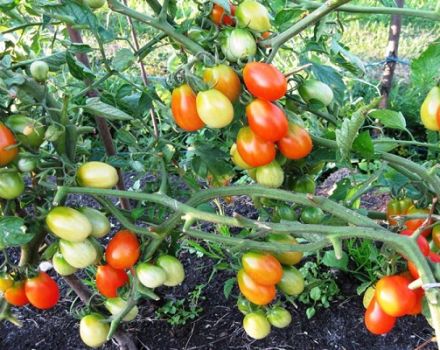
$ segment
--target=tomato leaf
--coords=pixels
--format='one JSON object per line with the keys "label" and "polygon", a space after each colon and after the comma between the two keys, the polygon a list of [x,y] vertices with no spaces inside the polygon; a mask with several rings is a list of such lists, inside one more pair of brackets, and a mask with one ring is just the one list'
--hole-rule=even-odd
{"label": "tomato leaf", "polygon": [[236,278],[235,277],[227,280],[224,284],[223,292],[226,299],[228,299],[236,282]]}
{"label": "tomato leaf", "polygon": [[374,155],[374,147],[372,139],[368,131],[364,131],[357,136],[353,143],[353,151],[357,152],[359,154],[363,157],[367,159],[371,159]]}
{"label": "tomato leaf", "polygon": [[96,78],[95,77],[95,76],[91,70],[72,56],[70,52],[66,52],[66,60],[69,70],[70,74],[75,78],[79,80],[92,79]]}
{"label": "tomato leaf", "polygon": [[0,220],[0,246],[5,248],[10,247],[21,246],[29,242],[35,236],[32,234],[26,233],[26,227],[22,218],[16,217],[2,217]]}
{"label": "tomato leaf", "polygon": [[117,51],[113,59],[112,64],[115,69],[122,72],[128,68],[135,62],[135,58],[131,50],[127,49],[128,48],[124,48]]}
{"label": "tomato leaf", "polygon": [[440,77],[440,59],[439,61],[440,53],[440,41],[438,40],[433,43],[416,59],[412,61],[411,66],[411,79],[415,84],[428,89],[435,84],[435,80]]}
{"label": "tomato leaf", "polygon": [[349,259],[347,254],[343,251],[341,259],[337,259],[334,250],[329,250],[327,251],[326,251],[322,260],[322,263],[326,266],[332,268],[336,268],[342,270],[347,270],[348,266]]}
{"label": "tomato leaf", "polygon": [[390,110],[384,109],[377,109],[370,112],[369,115],[373,118],[377,119],[386,127],[394,129],[402,130],[406,130],[406,122],[405,118],[402,113]]}
{"label": "tomato leaf", "polygon": [[91,114],[102,117],[106,119],[113,120],[131,120],[132,118],[131,116],[117,108],[111,105],[105,103],[101,101],[98,97],[93,97],[95,98],[90,98],[86,101],[86,105],[81,107],[86,111]]}

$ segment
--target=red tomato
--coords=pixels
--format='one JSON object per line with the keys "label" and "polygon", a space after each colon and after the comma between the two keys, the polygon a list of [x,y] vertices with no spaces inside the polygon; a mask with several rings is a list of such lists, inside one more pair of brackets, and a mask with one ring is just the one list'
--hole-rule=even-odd
{"label": "red tomato", "polygon": [[416,295],[416,301],[413,308],[408,312],[408,315],[418,315],[422,313],[423,305],[423,298],[425,294],[423,289],[422,288],[418,288],[414,290],[414,291]]}
{"label": "red tomato", "polygon": [[12,146],[18,144],[13,134],[10,129],[5,126],[4,124],[0,123],[0,166],[4,166],[8,164],[15,159],[18,153],[18,148],[19,147],[8,148]]}
{"label": "red tomato", "polygon": [[283,74],[274,66],[271,64],[260,62],[252,62],[245,65],[243,72],[243,78],[247,88],[251,94],[261,99],[271,101],[277,100],[284,96],[287,90],[287,81]]}
{"label": "red tomato", "polygon": [[[417,242],[420,250],[424,256],[428,256],[430,252],[430,247],[429,243],[425,237],[421,235],[417,238]],[[410,236],[412,235],[414,231],[407,229],[406,230],[402,230],[401,233],[403,235]]]}
{"label": "red tomato", "polygon": [[413,278],[416,279],[418,279],[420,277],[417,269],[415,265],[412,261],[408,261],[408,270]]}
{"label": "red tomato", "polygon": [[[228,26],[232,26],[235,24],[235,20],[230,16],[225,14],[225,12],[224,8],[217,4],[214,4],[212,10],[210,17],[213,22],[217,25],[219,25],[223,24]],[[235,14],[236,6],[231,4],[230,5],[231,11],[231,15],[234,16]]]}
{"label": "red tomato", "polygon": [[264,140],[253,132],[249,127],[244,127],[239,130],[236,143],[238,152],[242,158],[244,162],[248,164],[253,167],[262,166],[271,163],[275,159],[276,153],[275,144],[271,142]]}
{"label": "red tomato", "polygon": [[403,276],[396,275],[392,276],[387,276],[380,279],[376,285],[376,289],[375,298],[384,312],[391,316],[398,317],[406,315],[413,309],[417,299],[416,293],[408,288],[409,280]]}
{"label": "red tomato", "polygon": [[113,298],[118,296],[118,288],[123,286],[129,281],[128,276],[126,272],[122,270],[115,269],[109,265],[102,265],[98,267],[96,277],[96,285],[99,292],[103,295],[108,298]]}
{"label": "red tomato", "polygon": [[281,153],[287,158],[297,160],[304,158],[309,155],[312,150],[313,146],[312,140],[307,130],[296,124],[289,122],[287,135],[281,139],[278,143],[278,147]]}
{"label": "red tomato", "polygon": [[283,275],[283,270],[281,265],[279,261],[273,256],[269,254],[257,252],[248,252],[242,255],[242,262],[243,268],[247,275],[249,275],[256,283],[268,286],[276,284],[280,282]]}
{"label": "red tomato", "polygon": [[31,278],[27,279],[25,283],[25,293],[30,303],[35,307],[41,309],[50,309],[56,305],[60,297],[59,288],[56,282],[45,272],[40,272],[38,276]]}
{"label": "red tomato", "polygon": [[396,318],[385,313],[381,308],[375,297],[373,297],[365,313],[364,321],[367,329],[372,333],[378,335],[387,333],[391,331],[395,324]]}
{"label": "red tomato", "polygon": [[121,230],[115,234],[115,235],[110,241],[105,252],[105,256],[107,263],[116,269],[127,269],[131,267],[138,261],[140,254],[140,245],[137,236],[133,233],[127,230]]}
{"label": "red tomato", "polygon": [[256,283],[243,269],[238,272],[237,277],[239,288],[242,294],[251,302],[257,305],[264,305],[268,304],[273,301],[276,295],[276,289],[274,285],[268,286],[263,285]]}
{"label": "red tomato", "polygon": [[204,127],[204,123],[200,118],[197,111],[196,104],[196,95],[188,84],[184,84],[179,87],[175,88],[172,93],[171,102],[172,114],[175,121],[178,126],[186,131],[195,131]]}
{"label": "red tomato", "polygon": [[[424,223],[425,219],[421,218],[423,219],[415,219],[407,220],[405,223],[407,229],[414,231],[416,230]],[[425,209],[417,208],[413,206],[408,209],[407,214],[407,215],[416,214],[428,214],[430,213],[429,209]],[[431,233],[431,228],[428,228],[422,232],[422,235],[426,237]],[[432,219],[428,224],[429,226],[432,222]]]}
{"label": "red tomato", "polygon": [[428,255],[428,258],[431,262],[436,263],[440,263],[440,255],[431,251]]}
{"label": "red tomato", "polygon": [[16,306],[23,306],[29,303],[29,301],[26,295],[25,291],[24,282],[22,281],[18,281],[20,282],[15,282],[13,286],[9,288],[5,291],[4,296],[5,300],[10,304]]}
{"label": "red tomato", "polygon": [[284,111],[274,104],[265,100],[257,99],[249,104],[246,108],[246,113],[249,125],[253,132],[266,141],[276,142],[286,136],[288,129],[288,121],[284,113]]}

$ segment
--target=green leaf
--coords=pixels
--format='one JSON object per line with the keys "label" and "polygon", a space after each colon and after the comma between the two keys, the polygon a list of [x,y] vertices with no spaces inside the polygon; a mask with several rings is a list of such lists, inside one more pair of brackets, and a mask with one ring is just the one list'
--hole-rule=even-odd
{"label": "green leaf", "polygon": [[368,131],[364,131],[359,134],[356,138],[353,143],[353,151],[357,152],[359,154],[363,157],[369,159],[373,157],[374,155],[374,147],[372,139]]}
{"label": "green leaf", "polygon": [[102,102],[98,97],[97,97],[87,99],[85,106],[81,106],[85,111],[91,114],[102,117],[106,119],[113,120],[130,120],[133,118],[124,112],[115,107],[108,104]]}
{"label": "green leaf", "polygon": [[334,250],[329,250],[327,251],[326,251],[322,260],[322,263],[326,266],[332,268],[336,268],[342,270],[347,270],[348,266],[349,259],[347,254],[343,251],[341,259],[336,258]]}
{"label": "green leaf", "polygon": [[331,87],[334,93],[335,100],[341,105],[343,104],[344,96],[346,88],[345,84],[340,74],[332,67],[327,65],[323,65],[316,62],[310,62],[313,63],[311,68],[316,78],[324,83],[325,83]]}
{"label": "green leaf", "polygon": [[406,130],[406,122],[405,118],[402,113],[390,110],[384,109],[377,109],[370,112],[369,115],[373,118],[378,119],[385,127],[395,129],[402,130]]}
{"label": "green leaf", "polygon": [[196,144],[194,145],[195,153],[205,165],[207,170],[219,181],[226,179],[233,176],[234,174],[233,168],[230,162],[225,160],[228,158],[228,155],[224,153],[218,148],[208,145]]}
{"label": "green leaf", "polygon": [[361,59],[352,53],[344,46],[335,39],[332,39],[331,50],[338,56],[332,57],[336,63],[340,65],[354,74],[358,74],[360,73],[365,74],[365,67]]}
{"label": "green leaf", "polygon": [[228,279],[224,284],[223,291],[223,292],[226,299],[228,299],[231,293],[236,281],[236,277]]}
{"label": "green leaf", "polygon": [[318,286],[314,287],[310,290],[310,296],[312,300],[317,301],[321,298],[321,290]]}
{"label": "green leaf", "polygon": [[431,44],[418,58],[413,60],[411,64],[411,79],[414,84],[422,86],[429,86],[433,85],[438,78],[440,78],[440,40],[438,40]]}
{"label": "green leaf", "polygon": [[376,152],[388,152],[398,147],[399,145],[394,138],[382,137],[382,138],[376,139],[374,143],[374,148]]}
{"label": "green leaf", "polygon": [[125,48],[118,50],[115,55],[112,62],[114,68],[119,71],[121,72],[125,70],[131,66],[134,62],[135,58],[131,50],[127,49],[128,48]]}
{"label": "green leaf", "polygon": [[0,220],[0,246],[6,248],[10,247],[21,246],[27,243],[32,239],[34,235],[26,233],[26,227],[22,218],[16,217],[2,217]]}
{"label": "green leaf", "polygon": [[83,64],[74,58],[70,53],[71,52],[66,52],[66,60],[69,70],[70,74],[77,79],[82,81],[86,79],[93,79],[96,77],[95,76],[91,70]]}
{"label": "green leaf", "polygon": [[314,307],[313,306],[306,309],[306,315],[308,319],[311,319],[316,313],[316,311]]}

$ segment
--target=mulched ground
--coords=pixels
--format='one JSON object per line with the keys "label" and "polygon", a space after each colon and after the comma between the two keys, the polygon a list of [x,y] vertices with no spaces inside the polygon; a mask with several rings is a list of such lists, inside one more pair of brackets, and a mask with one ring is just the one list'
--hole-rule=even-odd
{"label": "mulched ground", "polygon": [[[155,312],[168,299],[182,299],[198,285],[207,281],[212,269],[213,262],[206,258],[199,258],[184,251],[181,258],[185,265],[187,276],[184,284],[176,288],[158,289],[158,293],[163,296],[163,301],[153,303],[144,301],[140,306],[140,315],[133,321],[123,326],[132,335],[140,349],[162,350],[219,349],[263,349],[267,350],[290,349],[310,350],[339,349],[356,349],[394,350],[415,349],[432,337],[432,330],[422,317],[407,317],[399,319],[394,330],[386,336],[374,336],[368,333],[363,324],[363,315],[364,311],[361,298],[356,295],[356,281],[350,276],[335,271],[335,278],[344,295],[341,299],[334,301],[329,309],[322,309],[309,321],[305,315],[305,306],[299,303],[296,307],[289,307],[293,317],[293,323],[285,330],[273,329],[269,337],[260,341],[255,341],[246,336],[241,326],[242,316],[235,306],[235,298],[224,299],[223,290],[223,283],[232,276],[230,272],[219,272],[211,283],[204,290],[200,305],[203,309],[199,317],[183,326],[172,327],[164,320],[156,319]],[[79,337],[77,320],[69,313],[72,303],[77,297],[68,290],[63,280],[58,280],[62,290],[62,300],[53,310],[40,312],[31,307],[22,308],[19,313],[19,318],[23,323],[23,328],[18,328],[6,322],[0,323],[0,350],[56,349],[86,349]],[[364,205],[373,210],[382,210],[388,197],[376,194],[367,194],[362,199]],[[255,215],[255,211],[245,198],[237,198],[230,206],[239,213],[250,217]],[[334,183],[349,173],[346,169],[331,175],[318,190],[318,194],[328,194]],[[75,197],[73,201],[89,205],[88,198]],[[107,342],[103,349],[117,349],[116,345]],[[422,349],[436,349],[432,343]],[[237,295],[238,291],[234,288],[233,295]],[[76,300],[75,305],[79,307],[80,303]]]}

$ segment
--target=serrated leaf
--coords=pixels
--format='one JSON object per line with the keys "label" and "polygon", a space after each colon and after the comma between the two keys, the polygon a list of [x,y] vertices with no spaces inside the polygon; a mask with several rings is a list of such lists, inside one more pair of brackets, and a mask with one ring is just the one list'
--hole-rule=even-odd
{"label": "serrated leaf", "polygon": [[236,278],[230,278],[224,283],[223,292],[226,299],[228,299],[231,293],[236,281]]}
{"label": "serrated leaf", "polygon": [[350,153],[352,148],[353,143],[357,136],[359,130],[362,126],[365,120],[365,111],[366,107],[364,106],[356,112],[353,115],[350,119],[344,119],[344,120],[340,128],[336,130],[336,140],[342,159],[348,159]]}
{"label": "serrated leaf", "polygon": [[133,118],[124,112],[115,107],[105,103],[101,101],[98,97],[93,97],[95,98],[90,98],[86,101],[86,105],[81,107],[86,111],[91,114],[102,117],[109,120],[130,120]]}
{"label": "serrated leaf", "polygon": [[22,218],[16,217],[2,217],[0,220],[0,246],[6,248],[10,247],[21,246],[29,242],[35,236],[26,232],[26,227]]}
{"label": "serrated leaf", "polygon": [[82,63],[75,59],[70,53],[71,52],[66,52],[66,60],[69,70],[70,74],[77,79],[82,81],[86,79],[93,79],[96,77],[95,76],[91,70]]}
{"label": "serrated leaf", "polygon": [[412,61],[411,66],[411,76],[412,82],[417,85],[424,86],[429,86],[433,85],[435,81],[440,77],[440,40],[437,41],[428,46],[428,48],[417,58]]}
{"label": "serrated leaf", "polygon": [[125,48],[118,50],[115,55],[112,62],[114,68],[119,71],[121,72],[125,70],[131,66],[134,62],[135,58],[131,50],[127,49],[128,48]]}
{"label": "serrated leaf", "polygon": [[370,112],[369,115],[373,118],[378,119],[385,127],[395,129],[402,130],[406,130],[406,122],[405,118],[402,113],[386,109],[377,109]]}
{"label": "serrated leaf", "polygon": [[356,138],[353,143],[352,149],[357,153],[363,157],[369,159],[373,157],[374,155],[374,147],[372,139],[368,131],[364,131],[359,134]]}

